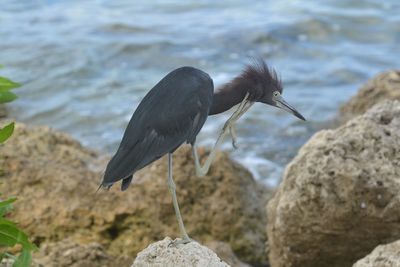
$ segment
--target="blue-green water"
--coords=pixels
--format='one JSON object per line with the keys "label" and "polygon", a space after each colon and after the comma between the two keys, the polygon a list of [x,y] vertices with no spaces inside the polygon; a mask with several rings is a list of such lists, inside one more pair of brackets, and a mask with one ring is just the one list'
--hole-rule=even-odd
{"label": "blue-green water", "polygon": [[[20,99],[11,105],[11,116],[25,122],[48,125],[70,133],[85,144],[100,151],[113,152],[133,111],[145,93],[169,71],[183,65],[195,66],[209,73],[217,86],[238,74],[250,56],[260,55],[278,70],[284,82],[284,97],[309,120],[305,123],[282,111],[260,104],[254,105],[237,126],[239,149],[233,150],[228,139],[223,148],[231,153],[232,157],[247,167],[260,179],[271,185],[278,183],[284,167],[308,138],[335,116],[339,105],[353,95],[361,84],[378,72],[400,66],[400,4],[399,0],[331,1],[133,1],[126,0],[108,1],[91,0],[81,1],[29,1],[1,0],[0,5],[0,63],[6,66],[1,73],[25,84],[18,92]],[[210,146],[229,113],[209,118],[199,137],[200,144]]]}

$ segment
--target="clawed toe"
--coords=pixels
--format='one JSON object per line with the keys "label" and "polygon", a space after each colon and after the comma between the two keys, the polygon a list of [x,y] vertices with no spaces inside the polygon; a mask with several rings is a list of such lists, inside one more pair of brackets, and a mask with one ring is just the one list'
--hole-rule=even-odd
{"label": "clawed toe", "polygon": [[237,144],[235,140],[232,140],[232,145],[234,149],[238,149],[238,148]]}
{"label": "clawed toe", "polygon": [[175,247],[182,244],[185,245],[183,244],[187,244],[194,241],[190,238],[188,237],[186,238],[178,238],[170,242],[171,243],[167,246],[170,247]]}

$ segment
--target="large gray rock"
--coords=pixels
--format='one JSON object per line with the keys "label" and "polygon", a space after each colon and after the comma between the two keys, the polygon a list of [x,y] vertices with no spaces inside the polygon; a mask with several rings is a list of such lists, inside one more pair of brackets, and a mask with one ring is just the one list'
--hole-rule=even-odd
{"label": "large gray rock", "polygon": [[381,101],[386,100],[400,100],[400,70],[393,70],[384,72],[377,75],[360,88],[356,95],[343,105],[340,110],[341,114],[341,119],[345,121],[354,117],[362,114],[374,105]]}
{"label": "large gray rock", "polygon": [[400,267],[400,240],[386,245],[381,245],[377,247],[368,255],[353,265],[353,267]]}
{"label": "large gray rock", "polygon": [[172,239],[167,237],[163,240],[152,244],[138,254],[132,266],[133,267],[189,267],[187,266],[196,267],[230,267],[226,263],[221,260],[214,252],[196,242],[191,242],[187,244],[183,244],[171,245]]}
{"label": "large gray rock", "polygon": [[351,266],[354,262],[367,254],[379,244],[400,239],[400,101],[384,101],[375,106],[363,115],[353,119],[336,130],[324,130],[317,133],[303,146],[296,157],[286,168],[283,179],[274,197],[269,201],[267,211],[268,222],[267,231],[270,251],[269,256],[271,267],[296,266],[318,267],[333,266],[342,267]]}

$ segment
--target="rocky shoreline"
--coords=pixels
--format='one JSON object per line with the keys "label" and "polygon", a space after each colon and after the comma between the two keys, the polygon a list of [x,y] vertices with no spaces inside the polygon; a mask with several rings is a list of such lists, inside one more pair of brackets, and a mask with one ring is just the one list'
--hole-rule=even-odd
{"label": "rocky shoreline", "polygon": [[[167,170],[166,159],[162,159],[137,173],[134,185],[128,192],[120,192],[118,187],[96,193],[107,159],[97,153],[82,146],[68,135],[54,131],[46,127],[33,127],[17,123],[14,135],[1,149],[0,164],[4,170],[0,177],[0,191],[19,198],[10,218],[20,222],[20,226],[29,233],[33,241],[41,247],[46,245],[47,249],[34,255],[37,262],[47,266],[73,266],[70,258],[66,259],[69,264],[62,264],[59,259],[51,259],[47,255],[60,255],[51,248],[62,248],[66,242],[69,251],[85,251],[88,247],[98,247],[98,253],[104,252],[104,261],[109,255],[113,257],[126,256],[133,257],[151,243],[162,239],[166,236],[180,236],[165,177]],[[265,204],[271,193],[255,181],[247,170],[230,160],[226,153],[219,153],[209,175],[202,178],[196,177],[189,147],[182,147],[174,155],[175,182],[177,186],[181,209],[192,237],[202,243],[222,242],[223,246],[228,246],[240,259],[255,264],[266,264],[266,217]],[[202,149],[200,153],[201,158],[206,152]],[[84,266],[78,261],[75,266]],[[52,265],[52,260],[58,263]]]}
{"label": "rocky shoreline", "polygon": [[[219,153],[208,175],[203,178],[196,177],[189,147],[183,147],[174,154],[175,179],[180,205],[188,231],[195,240],[213,250],[219,256],[214,258],[215,266],[270,266],[274,267],[305,266],[309,267],[384,266],[400,266],[399,250],[394,249],[400,238],[400,101],[400,74],[397,70],[378,75],[364,86],[340,111],[343,124],[336,129],[319,131],[301,148],[298,154],[286,168],[280,185],[274,194],[256,181],[246,169],[234,162],[224,153]],[[167,236],[175,237],[179,235],[166,182],[166,163],[164,158],[139,172],[128,191],[122,193],[117,188],[95,194],[107,160],[104,156],[84,147],[67,135],[44,127],[33,127],[18,123],[13,137],[1,148],[0,165],[3,171],[0,175],[0,191],[7,196],[19,196],[10,218],[19,222],[41,249],[34,256],[35,263],[45,266],[130,266],[138,253],[153,243],[162,240]],[[384,258],[385,265],[376,265],[376,254]],[[192,255],[214,255],[206,250]],[[147,259],[154,259],[154,248],[148,255]],[[142,257],[138,266],[145,266]],[[204,156],[206,152],[203,148],[199,153]]]}

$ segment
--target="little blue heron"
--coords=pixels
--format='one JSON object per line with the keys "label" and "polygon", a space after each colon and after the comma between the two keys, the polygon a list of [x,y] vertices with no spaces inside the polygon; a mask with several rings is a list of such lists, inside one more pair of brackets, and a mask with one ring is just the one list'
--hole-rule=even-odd
{"label": "little blue heron", "polygon": [[[229,130],[232,136],[232,143],[236,148],[236,136],[234,128],[235,123],[250,107],[255,101],[281,108],[293,114],[300,119],[305,120],[303,116],[286,102],[282,97],[282,85],[275,71],[269,68],[261,58],[246,67],[244,71],[238,76],[214,93],[213,81],[207,73],[192,67],[181,67],[169,73],[157,84],[152,88],[139,104],[127,126],[118,150],[107,165],[103,180],[100,187],[110,188],[116,182],[122,179],[121,190],[126,190],[131,183],[134,173],[168,153],[168,185],[170,190],[177,219],[182,236],[182,243],[191,242],[186,232],[180,212],[176,195],[175,186],[172,175],[172,153],[184,142],[191,144],[197,175],[202,177],[207,173],[218,147]],[[204,124],[208,116],[221,113],[235,106],[239,106],[225,124],[213,148],[204,165],[200,165],[196,147],[196,137]]]}

